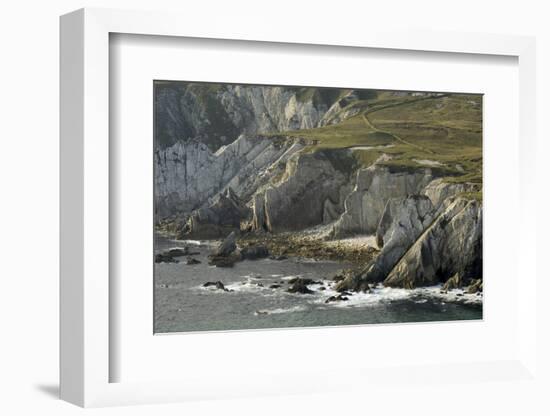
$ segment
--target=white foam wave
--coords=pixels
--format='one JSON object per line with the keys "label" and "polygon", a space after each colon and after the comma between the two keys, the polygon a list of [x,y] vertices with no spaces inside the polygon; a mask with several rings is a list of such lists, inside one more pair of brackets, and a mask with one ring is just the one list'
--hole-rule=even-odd
{"label": "white foam wave", "polygon": [[258,310],[253,313],[257,316],[264,315],[279,314],[297,312],[303,311],[307,310],[307,307],[303,305],[296,305],[298,306],[294,306],[286,308],[279,308],[263,310]]}

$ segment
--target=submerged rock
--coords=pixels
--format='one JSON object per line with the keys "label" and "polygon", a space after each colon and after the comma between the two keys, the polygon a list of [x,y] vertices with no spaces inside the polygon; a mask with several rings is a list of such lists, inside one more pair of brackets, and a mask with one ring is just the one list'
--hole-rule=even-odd
{"label": "submerged rock", "polygon": [[231,290],[227,289],[221,281],[216,281],[214,282],[210,281],[203,284],[203,287],[214,287],[219,290],[222,290],[228,292]]}
{"label": "submerged rock", "polygon": [[340,294],[339,295],[333,296],[330,297],[325,300],[325,303],[339,302],[342,301],[348,301],[349,299],[347,296]]}
{"label": "submerged rock", "polygon": [[186,263],[188,265],[194,265],[199,264],[202,262],[198,260],[191,257],[188,257]]}
{"label": "submerged rock", "polygon": [[310,294],[315,293],[307,287],[307,285],[312,283],[311,279],[307,279],[297,278],[289,288],[287,291],[290,293]]}
{"label": "submerged rock", "polygon": [[161,262],[170,263],[178,263],[177,257],[181,257],[187,255],[196,255],[201,253],[195,252],[190,252],[188,246],[181,248],[173,248],[161,253],[155,255],[155,263],[163,263]]}
{"label": "submerged rock", "polygon": [[161,253],[155,255],[155,263],[178,263],[179,261],[173,257],[173,256]]}
{"label": "submerged rock", "polygon": [[241,261],[241,256],[237,253],[233,253],[233,254],[226,256],[222,256],[210,255],[208,258],[209,260],[208,264],[214,266],[223,268],[224,267],[233,267],[236,262]]}

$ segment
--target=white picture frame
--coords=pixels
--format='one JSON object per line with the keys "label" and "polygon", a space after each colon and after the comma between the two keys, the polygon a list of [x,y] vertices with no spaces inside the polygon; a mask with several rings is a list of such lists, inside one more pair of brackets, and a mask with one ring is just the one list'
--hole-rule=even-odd
{"label": "white picture frame", "polygon": [[298,27],[288,27],[282,32],[277,25],[264,22],[235,34],[233,21],[219,22],[215,25],[203,25],[200,19],[186,19],[176,14],[98,9],[82,9],[61,17],[61,303],[60,318],[61,398],[82,407],[178,401],[219,397],[241,397],[271,394],[291,394],[337,390],[350,387],[339,380],[339,376],[349,374],[358,384],[373,385],[383,380],[390,382],[388,374],[401,379],[408,370],[382,368],[367,372],[343,370],[330,381],[316,382],[312,374],[271,374],[269,380],[254,380],[222,391],[220,386],[231,381],[230,375],[221,375],[218,383],[195,379],[140,383],[110,382],[110,363],[116,358],[110,349],[110,306],[109,211],[109,36],[114,33],[280,43],[285,44],[330,45],[338,47],[375,48],[460,54],[504,55],[517,58],[519,63],[519,138],[521,239],[518,243],[518,255],[527,289],[517,288],[517,303],[520,335],[516,355],[507,360],[468,363],[444,362],[437,366],[419,364],[412,378],[421,384],[445,381],[437,375],[443,371],[452,372],[456,378],[467,384],[472,373],[485,377],[472,377],[472,383],[481,383],[483,379],[506,381],[512,383],[541,383],[536,360],[537,338],[536,267],[535,250],[528,249],[536,239],[536,219],[528,208],[536,203],[533,180],[535,165],[535,90],[535,40],[529,37],[459,33],[442,33],[354,28],[329,34],[321,28],[304,31]]}

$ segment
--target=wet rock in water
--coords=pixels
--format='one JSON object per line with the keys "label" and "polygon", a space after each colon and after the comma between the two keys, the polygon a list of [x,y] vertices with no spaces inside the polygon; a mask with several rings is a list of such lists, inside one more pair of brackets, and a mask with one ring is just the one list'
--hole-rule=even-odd
{"label": "wet rock in water", "polygon": [[269,315],[269,312],[267,311],[256,310],[255,313],[255,315]]}
{"label": "wet rock in water", "polygon": [[309,278],[294,277],[288,280],[289,285],[290,284],[293,284],[297,282],[302,282],[302,283],[307,285],[314,284],[321,284],[323,283],[319,281],[315,281]]}
{"label": "wet rock in water", "polygon": [[155,255],[155,263],[178,263],[178,260],[177,260],[173,257],[172,256],[161,253]]}
{"label": "wet rock in water", "polygon": [[219,290],[222,290],[227,292],[231,291],[229,289],[225,288],[224,284],[220,281],[216,281],[214,282],[210,281],[203,284],[203,287],[214,287]]}
{"label": "wet rock in water", "polygon": [[333,277],[332,279],[334,282],[338,282],[343,281],[346,277],[346,271],[342,270],[344,271],[341,271],[334,276]]}
{"label": "wet rock in water", "polygon": [[326,287],[322,286],[317,289],[320,291],[325,291],[326,289]]}
{"label": "wet rock in water", "polygon": [[208,256],[209,264],[218,267],[233,267],[234,263],[238,261],[242,260],[241,254],[237,251],[236,240],[236,232],[231,232],[219,246],[215,253]]}
{"label": "wet rock in water", "polygon": [[338,281],[335,286],[335,290],[339,292],[353,291],[360,292],[369,292],[370,288],[369,284],[364,277],[364,273],[359,270],[355,270],[349,269],[343,272],[344,279]]}
{"label": "wet rock in water", "polygon": [[279,284],[273,284],[268,287],[271,289],[277,289],[281,287],[281,285]]}
{"label": "wet rock in water", "polygon": [[245,259],[250,260],[254,260],[268,257],[269,256],[269,252],[266,246],[260,245],[258,246],[251,246],[242,248],[241,253],[242,258]]}
{"label": "wet rock in water", "polygon": [[219,246],[217,250],[214,255],[215,256],[228,256],[233,253],[236,249],[236,234],[234,231],[229,234]]}
{"label": "wet rock in water", "polygon": [[207,264],[212,265],[218,267],[233,267],[235,263],[241,260],[241,258],[239,254],[235,253],[234,254],[227,256],[209,256],[209,263]]}
{"label": "wet rock in water", "polygon": [[307,285],[312,283],[311,279],[295,278],[292,285],[287,291],[290,293],[310,294],[314,293],[313,291],[309,289]]}
{"label": "wet rock in water", "polygon": [[342,301],[347,301],[350,299],[346,296],[341,295],[343,294],[338,294],[340,295],[332,296],[330,297],[325,300],[325,303],[339,302]]}
{"label": "wet rock in water", "polygon": [[483,283],[482,279],[474,279],[466,290],[467,294],[472,294],[477,293],[479,296],[483,290]]}
{"label": "wet rock in water", "polygon": [[180,257],[188,254],[189,250],[187,246],[186,247],[180,248],[173,248],[164,253],[165,255],[173,257]]}
{"label": "wet rock in water", "polygon": [[352,293],[346,291],[342,291],[339,296],[352,296]]}
{"label": "wet rock in water", "polygon": [[188,257],[186,263],[188,265],[192,265],[199,264],[202,262],[198,260],[191,257]]}
{"label": "wet rock in water", "polygon": [[256,283],[256,286],[260,287],[264,287],[264,284],[262,283]]}
{"label": "wet rock in water", "polygon": [[451,277],[446,281],[441,290],[445,292],[449,290],[456,289],[463,287],[463,280],[460,275],[457,273]]}
{"label": "wet rock in water", "polygon": [[160,263],[164,262],[167,263],[178,263],[177,257],[196,255],[201,254],[198,252],[190,252],[188,246],[181,248],[173,248],[166,251],[162,253],[157,254],[155,257],[155,262]]}

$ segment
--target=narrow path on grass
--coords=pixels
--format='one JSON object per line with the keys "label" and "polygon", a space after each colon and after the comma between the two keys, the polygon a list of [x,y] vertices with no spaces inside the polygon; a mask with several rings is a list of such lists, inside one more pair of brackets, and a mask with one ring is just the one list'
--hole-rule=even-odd
{"label": "narrow path on grass", "polygon": [[407,141],[403,139],[399,136],[391,132],[379,129],[372,124],[365,113],[364,114],[363,112],[362,117],[368,128],[372,129],[376,132],[378,132],[390,135],[400,142],[404,144],[418,149],[431,154],[435,154],[435,152],[429,149],[415,144]]}

